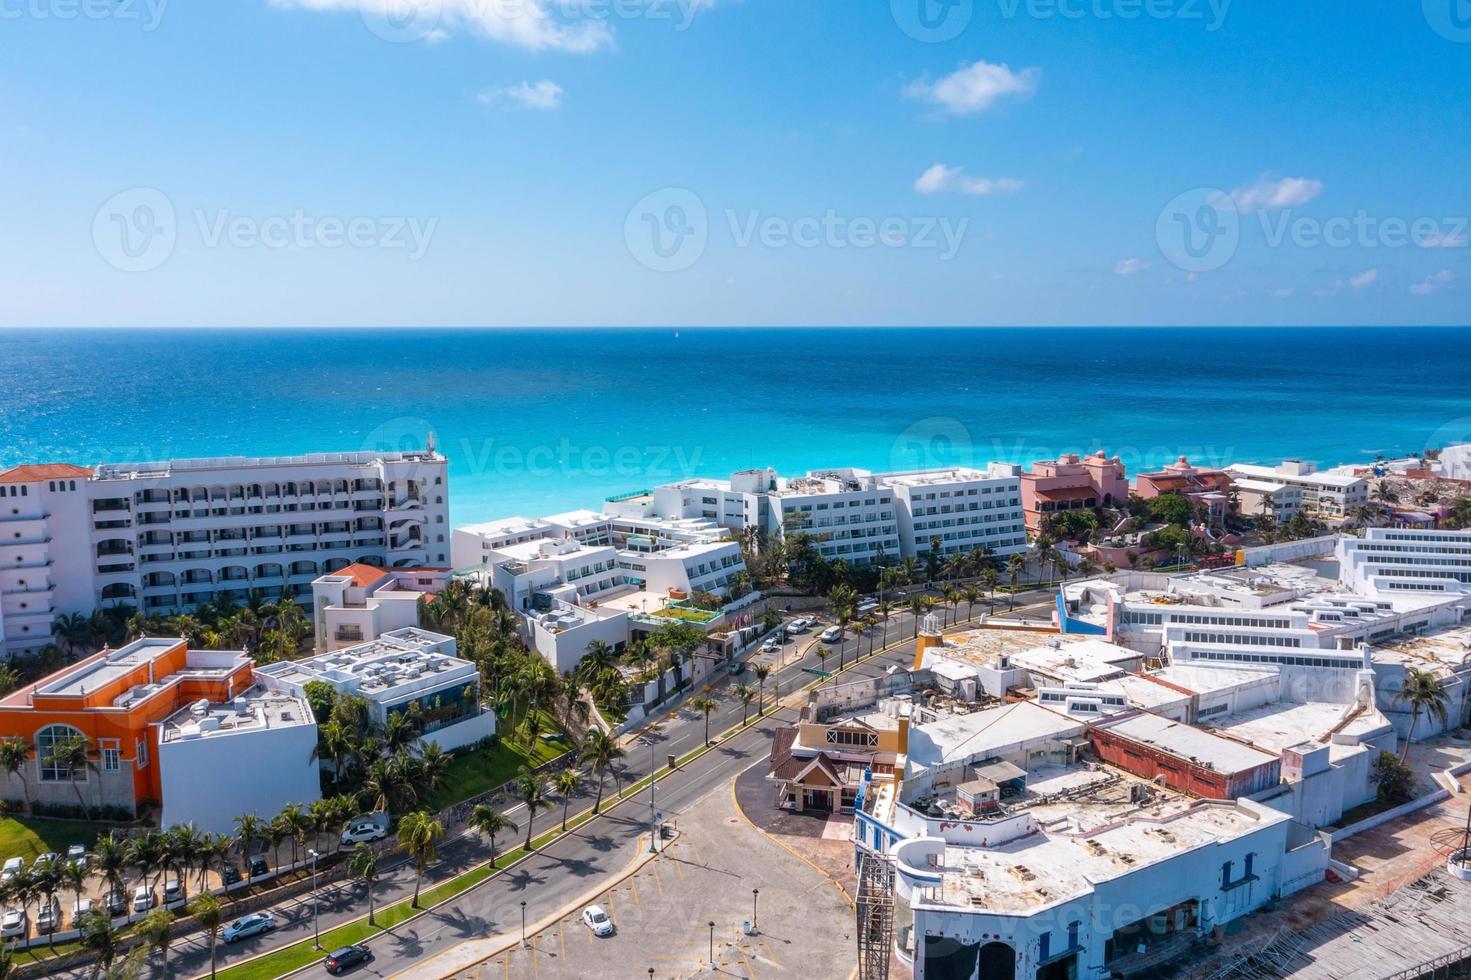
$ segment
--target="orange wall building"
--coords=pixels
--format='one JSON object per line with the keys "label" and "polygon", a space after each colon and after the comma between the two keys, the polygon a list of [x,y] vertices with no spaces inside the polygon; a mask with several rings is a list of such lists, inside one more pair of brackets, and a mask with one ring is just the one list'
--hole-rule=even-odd
{"label": "orange wall building", "polygon": [[[253,662],[244,652],[190,650],[183,639],[141,639],[116,650],[106,650],[0,699],[0,738],[20,738],[33,748],[23,782],[11,773],[0,774],[0,789],[6,799],[43,802],[76,805],[79,789],[88,806],[112,806],[134,811],[145,801],[161,801],[163,794],[159,749],[160,725],[173,714],[202,700],[217,703],[229,702],[253,686]],[[49,762],[52,745],[79,734],[90,740],[95,769],[76,776],[75,781]]]}

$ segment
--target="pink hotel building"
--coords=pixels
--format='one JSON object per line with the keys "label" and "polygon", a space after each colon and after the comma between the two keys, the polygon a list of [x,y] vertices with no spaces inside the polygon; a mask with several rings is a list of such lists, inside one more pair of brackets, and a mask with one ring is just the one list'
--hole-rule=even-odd
{"label": "pink hotel building", "polygon": [[1036,461],[1029,472],[1021,473],[1021,496],[1025,525],[1029,533],[1038,534],[1043,516],[1055,512],[1077,509],[1089,509],[1127,500],[1129,492],[1124,466],[1118,457],[1109,458],[1101,451],[1085,457],[1066,453],[1055,461]]}

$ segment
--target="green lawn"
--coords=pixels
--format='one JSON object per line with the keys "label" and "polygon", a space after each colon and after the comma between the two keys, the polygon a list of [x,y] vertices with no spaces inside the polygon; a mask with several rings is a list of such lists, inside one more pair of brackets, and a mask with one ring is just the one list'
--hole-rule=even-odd
{"label": "green lawn", "polygon": [[18,816],[0,817],[0,861],[17,855],[25,858],[28,865],[38,855],[49,851],[64,854],[70,844],[80,843],[90,849],[98,836],[106,834],[114,825],[106,823]]}
{"label": "green lawn", "polygon": [[[541,718],[543,735],[538,737],[534,745],[527,747],[522,732],[518,731],[508,740],[503,737],[488,751],[468,749],[456,754],[443,787],[425,802],[425,807],[432,812],[493,789],[512,779],[523,765],[535,767],[557,757],[572,746],[564,737],[550,738],[545,736],[559,733],[552,718],[543,714]],[[508,720],[502,719],[498,725],[498,730],[509,735],[513,731]]]}

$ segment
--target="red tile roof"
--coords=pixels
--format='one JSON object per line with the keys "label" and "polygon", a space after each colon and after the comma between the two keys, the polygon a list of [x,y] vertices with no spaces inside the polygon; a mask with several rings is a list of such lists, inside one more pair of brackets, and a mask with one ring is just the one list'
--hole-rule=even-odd
{"label": "red tile roof", "polygon": [[16,466],[0,472],[0,484],[34,483],[48,480],[61,479],[89,478],[92,472],[90,469],[69,464],[34,464]]}
{"label": "red tile roof", "polygon": [[359,563],[350,565],[330,573],[334,576],[351,578],[356,587],[366,587],[379,581],[390,574],[387,570],[373,566]]}

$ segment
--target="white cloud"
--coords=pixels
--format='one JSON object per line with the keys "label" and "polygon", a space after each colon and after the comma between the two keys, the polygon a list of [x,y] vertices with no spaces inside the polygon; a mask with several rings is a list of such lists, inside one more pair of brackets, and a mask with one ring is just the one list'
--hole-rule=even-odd
{"label": "white cloud", "polygon": [[1269,174],[1261,177],[1253,184],[1242,186],[1231,192],[1230,196],[1237,209],[1244,213],[1264,211],[1302,205],[1316,198],[1323,191],[1323,185],[1319,180],[1296,177],[1276,178]]}
{"label": "white cloud", "polygon": [[1282,287],[1271,291],[1272,298],[1283,299],[1290,298],[1295,295],[1295,289],[1291,287]]}
{"label": "white cloud", "polygon": [[1150,268],[1151,264],[1148,260],[1137,258],[1127,258],[1118,261],[1115,266],[1115,273],[1122,276],[1131,276]]}
{"label": "white cloud", "polygon": [[1016,192],[1024,186],[1022,181],[1008,177],[986,178],[964,177],[962,168],[936,163],[928,169],[915,181],[914,188],[918,193],[929,194],[951,191],[977,196]]}
{"label": "white cloud", "polygon": [[1349,286],[1355,291],[1359,291],[1364,289],[1371,285],[1377,280],[1378,274],[1377,268],[1371,268],[1360,274],[1352,277],[1348,281]]}
{"label": "white cloud", "polygon": [[523,81],[518,83],[484,91],[477,96],[479,103],[488,106],[507,106],[541,110],[555,109],[560,105],[563,91],[561,86],[549,80],[542,80],[534,83]]}
{"label": "white cloud", "polygon": [[951,115],[971,115],[985,111],[1007,96],[1024,99],[1034,94],[1040,72],[1035,68],[1027,68],[1014,73],[1007,65],[978,61],[932,83],[921,79],[913,82],[905,88],[905,94],[940,106]]}
{"label": "white cloud", "polygon": [[1433,232],[1423,235],[1416,243],[1422,248],[1465,248],[1468,244],[1468,239],[1464,234],[1441,232]]}
{"label": "white cloud", "polygon": [[1455,274],[1448,270],[1442,270],[1425,278],[1422,282],[1414,284],[1410,287],[1410,292],[1417,296],[1426,296],[1447,288],[1451,288],[1456,280]]}
{"label": "white cloud", "polygon": [[456,30],[467,30],[486,39],[533,51],[552,50],[581,54],[613,45],[613,34],[605,20],[593,17],[562,17],[553,11],[567,8],[554,0],[516,0],[507,3],[496,0],[268,0],[274,6],[299,8],[311,11],[348,13],[360,17],[369,30],[390,41],[440,41]]}

